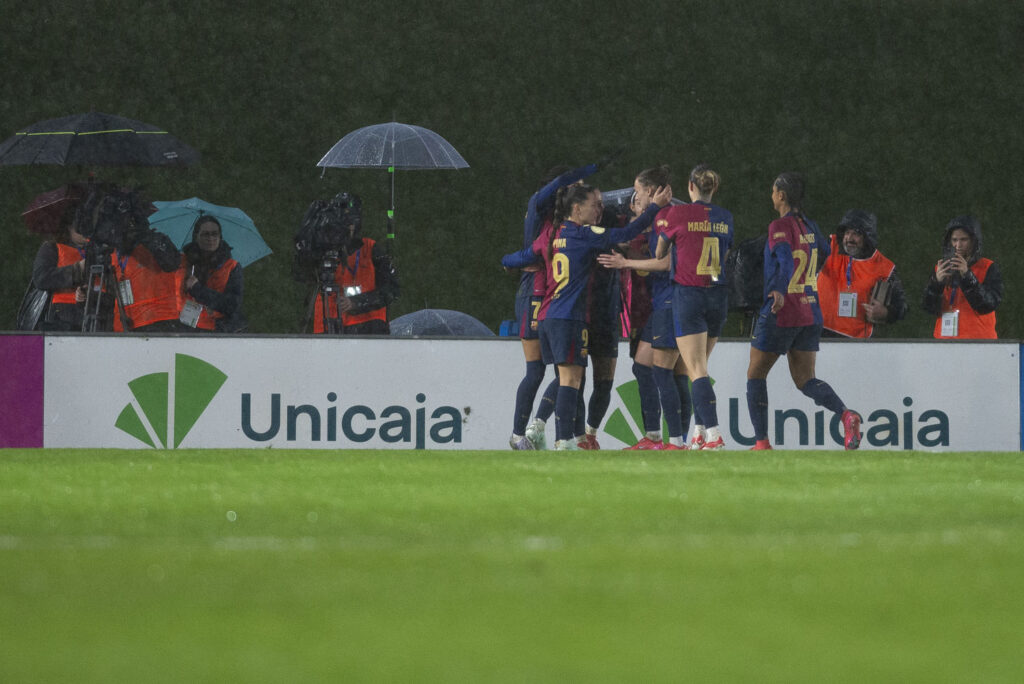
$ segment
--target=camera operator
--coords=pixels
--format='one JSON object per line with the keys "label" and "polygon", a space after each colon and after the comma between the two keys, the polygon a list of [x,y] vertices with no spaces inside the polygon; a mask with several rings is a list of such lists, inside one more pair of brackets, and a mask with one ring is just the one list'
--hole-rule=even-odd
{"label": "camera operator", "polygon": [[42,244],[37,252],[32,269],[32,283],[38,289],[50,292],[49,305],[43,318],[38,325],[38,329],[63,331],[80,330],[82,326],[85,296],[87,238],[77,231],[73,220],[66,222],[56,239]]}
{"label": "camera operator", "polygon": [[938,339],[997,339],[995,311],[1002,299],[1003,288],[1000,270],[992,260],[981,257],[981,224],[974,216],[966,215],[952,219],[946,227],[943,242],[943,258],[939,260],[925,290],[923,301],[924,309],[936,317],[933,336]]}
{"label": "camera operator", "polygon": [[109,263],[110,277],[105,277],[103,285],[108,291],[116,289],[116,307],[104,307],[102,329],[118,331],[175,332],[189,330],[179,321],[181,290],[181,255],[169,237],[150,228],[148,224],[149,203],[143,200],[137,192],[107,186],[94,188],[79,210],[78,221],[79,229],[90,239],[88,263],[105,267]]}
{"label": "camera operator", "polygon": [[317,288],[312,304],[313,330],[314,334],[375,335],[388,335],[387,306],[398,298],[399,286],[393,262],[381,244],[369,238],[361,237],[361,199],[357,196],[342,192],[329,201],[317,200],[309,206],[296,238],[295,275],[298,280],[306,282],[313,278]]}

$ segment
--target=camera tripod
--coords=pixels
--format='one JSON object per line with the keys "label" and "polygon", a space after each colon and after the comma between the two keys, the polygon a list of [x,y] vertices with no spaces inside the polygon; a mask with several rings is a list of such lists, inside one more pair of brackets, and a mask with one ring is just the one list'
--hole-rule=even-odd
{"label": "camera tripod", "polygon": [[316,304],[320,302],[320,312],[322,328],[322,333],[330,335],[341,335],[344,331],[341,314],[338,308],[339,300],[342,295],[341,288],[335,279],[335,275],[340,259],[338,252],[329,250],[318,262],[318,266],[316,270],[316,285],[309,303],[303,329],[307,330],[316,313]]}
{"label": "camera tripod", "polygon": [[86,281],[86,294],[83,311],[82,332],[96,332],[112,329],[112,318],[109,326],[105,326],[106,318],[104,307],[104,293],[111,293],[114,301],[112,314],[120,316],[123,331],[131,330],[131,322],[125,309],[119,285],[114,273],[111,258],[113,252],[112,248],[91,246],[87,256]]}

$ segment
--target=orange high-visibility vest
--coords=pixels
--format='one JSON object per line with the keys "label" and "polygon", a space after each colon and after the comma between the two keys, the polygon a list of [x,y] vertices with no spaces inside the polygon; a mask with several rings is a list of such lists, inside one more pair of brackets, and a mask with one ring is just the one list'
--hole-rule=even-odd
{"label": "orange high-visibility vest", "polygon": [[[996,327],[996,316],[994,311],[986,314],[978,314],[970,305],[958,287],[954,296],[951,286],[947,285],[942,292],[943,312],[958,310],[958,333],[955,337],[941,336],[941,316],[937,317],[933,334],[933,338],[944,339],[997,339]],[[985,258],[979,258],[970,268],[979,282],[983,282],[992,261]]]}
{"label": "orange high-visibility vest", "polygon": [[[162,270],[148,250],[139,245],[135,247],[130,256],[119,258],[117,252],[111,255],[112,266],[118,284],[128,279],[131,284],[133,303],[125,307],[131,330],[164,320],[178,320],[182,302],[183,269],[167,272]],[[114,317],[114,331],[123,331],[120,315],[115,306]]]}
{"label": "orange high-visibility vest", "polygon": [[[208,288],[220,293],[224,292],[230,275],[234,267],[238,266],[238,262],[230,258],[226,260],[211,273],[204,284]],[[223,313],[203,307],[196,325],[196,329],[214,330],[216,326],[216,320],[224,317]],[[187,264],[183,256],[183,269]]]}
{"label": "orange high-visibility vest", "polygon": [[[343,293],[346,287],[359,286],[363,294],[375,290],[375,270],[372,258],[372,252],[375,241],[364,237],[362,247],[356,252],[350,255],[345,263],[339,265],[335,273],[335,280],[340,286]],[[386,306],[363,313],[355,315],[340,312],[341,324],[346,327],[374,320],[386,321]],[[324,333],[322,299],[318,296],[315,302],[313,332],[319,334]],[[328,298],[328,312],[331,317],[338,317],[337,298],[333,292]]]}
{"label": "orange high-visibility vest", "polygon": [[[58,250],[58,257],[57,268],[69,266],[78,262],[83,258],[81,254],[76,247],[61,243],[55,243]],[[76,304],[75,296],[76,288],[70,288],[53,291],[51,298],[51,303],[56,304]]]}
{"label": "orange high-visibility vest", "polygon": [[[819,301],[823,317],[824,328],[849,337],[871,337],[874,325],[868,321],[861,305],[869,301],[871,291],[878,281],[888,279],[895,267],[894,263],[883,255],[876,249],[870,258],[862,259],[854,259],[840,252],[836,235],[831,235],[831,253],[818,277]],[[857,296],[858,308],[856,317],[841,317],[837,314],[840,292],[856,292]],[[850,280],[847,282],[848,270]]]}

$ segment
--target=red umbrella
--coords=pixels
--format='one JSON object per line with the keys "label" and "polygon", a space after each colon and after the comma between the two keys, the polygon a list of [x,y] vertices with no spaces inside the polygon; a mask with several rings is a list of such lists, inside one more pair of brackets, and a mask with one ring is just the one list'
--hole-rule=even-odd
{"label": "red umbrella", "polygon": [[[103,185],[94,180],[86,182],[72,182],[37,196],[21,214],[30,231],[42,234],[58,234],[66,221],[72,218],[78,206],[87,196],[92,185]],[[151,201],[144,208],[148,216],[154,213],[158,210]]]}
{"label": "red umbrella", "polygon": [[72,215],[86,193],[85,185],[80,183],[69,183],[50,191],[41,194],[34,198],[22,214],[24,220],[29,230],[37,233],[48,234],[57,234],[65,222],[66,218]]}

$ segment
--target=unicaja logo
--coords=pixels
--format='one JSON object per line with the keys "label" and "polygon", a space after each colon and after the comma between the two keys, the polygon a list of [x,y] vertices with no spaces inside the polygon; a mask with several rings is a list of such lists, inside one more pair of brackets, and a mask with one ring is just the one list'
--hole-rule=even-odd
{"label": "unicaja logo", "polygon": [[[629,417],[619,408],[615,408],[607,420],[603,431],[622,442],[630,445],[636,443],[643,435],[643,419],[638,384],[636,380],[632,380],[616,388],[617,393]],[[634,431],[632,426],[639,426],[639,436]],[[664,434],[667,434],[667,428],[663,424]]]}
{"label": "unicaja logo", "polygon": [[173,373],[159,372],[138,377],[127,384],[134,399],[123,408],[114,424],[117,428],[153,448],[177,448],[185,438],[226,380],[228,376],[212,365],[200,359],[182,354],[175,354]]}

